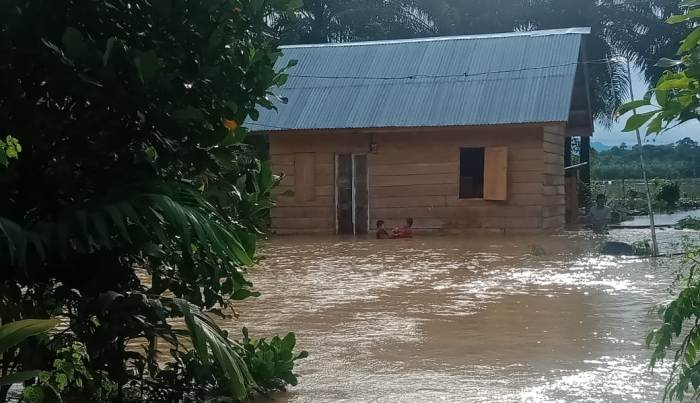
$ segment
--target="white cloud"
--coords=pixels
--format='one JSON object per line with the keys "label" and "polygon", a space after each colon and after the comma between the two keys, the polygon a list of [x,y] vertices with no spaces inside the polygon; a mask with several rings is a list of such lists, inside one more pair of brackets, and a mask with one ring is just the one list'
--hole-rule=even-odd
{"label": "white cloud", "polygon": [[[609,145],[617,145],[623,142],[630,144],[636,143],[636,135],[634,132],[628,133],[622,133],[627,117],[631,114],[627,114],[609,128],[605,128],[602,124],[597,123],[592,141],[603,143]],[[642,140],[650,143],[663,144],[673,143],[685,137],[689,137],[700,142],[700,122],[696,121],[692,121],[676,127],[669,131],[657,136],[651,136]],[[647,85],[642,74],[638,71],[633,71],[633,90],[637,99],[641,98],[647,89]],[[646,132],[642,129],[642,135]]]}

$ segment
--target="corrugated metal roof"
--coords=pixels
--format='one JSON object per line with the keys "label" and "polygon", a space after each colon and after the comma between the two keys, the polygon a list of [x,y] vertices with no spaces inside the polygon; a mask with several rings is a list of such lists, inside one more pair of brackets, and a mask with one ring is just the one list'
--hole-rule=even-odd
{"label": "corrugated metal roof", "polygon": [[278,111],[261,109],[259,121],[246,123],[250,129],[261,130],[489,125],[544,122],[566,122],[568,117],[582,37],[591,31],[587,28],[566,29],[499,34],[318,45],[304,45],[281,47],[284,55],[277,63],[277,69],[286,66],[289,60],[297,60],[298,64],[289,70],[289,79],[284,87],[275,91],[288,99],[288,104],[277,104]]}

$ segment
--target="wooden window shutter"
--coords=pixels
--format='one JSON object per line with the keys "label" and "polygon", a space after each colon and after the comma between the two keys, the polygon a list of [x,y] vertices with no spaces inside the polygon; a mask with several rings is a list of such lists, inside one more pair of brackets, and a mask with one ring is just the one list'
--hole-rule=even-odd
{"label": "wooden window shutter", "polygon": [[295,153],[294,167],[295,201],[313,201],[316,197],[315,188],[316,190],[315,177],[315,155],[312,153]]}
{"label": "wooden window shutter", "polygon": [[508,151],[507,147],[488,147],[485,149],[484,168],[484,200],[506,201],[508,197]]}

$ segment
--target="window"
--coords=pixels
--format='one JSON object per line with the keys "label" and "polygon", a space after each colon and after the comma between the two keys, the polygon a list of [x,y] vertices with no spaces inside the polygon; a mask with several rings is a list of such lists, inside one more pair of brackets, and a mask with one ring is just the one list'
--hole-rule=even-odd
{"label": "window", "polygon": [[507,147],[488,147],[484,148],[462,148],[460,151],[460,170],[459,197],[462,199],[480,199],[496,201],[505,201],[508,197],[508,151]]}
{"label": "window", "polygon": [[479,198],[484,198],[484,172],[485,152],[485,148],[462,148],[460,151],[460,170],[459,195],[460,199]]}

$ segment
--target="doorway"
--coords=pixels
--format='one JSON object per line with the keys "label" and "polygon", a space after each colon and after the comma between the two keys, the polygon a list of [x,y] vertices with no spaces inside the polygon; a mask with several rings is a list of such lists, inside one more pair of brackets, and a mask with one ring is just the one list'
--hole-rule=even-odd
{"label": "doorway", "polygon": [[369,230],[368,181],[367,156],[363,154],[336,154],[336,229],[338,234],[353,235],[367,234]]}

